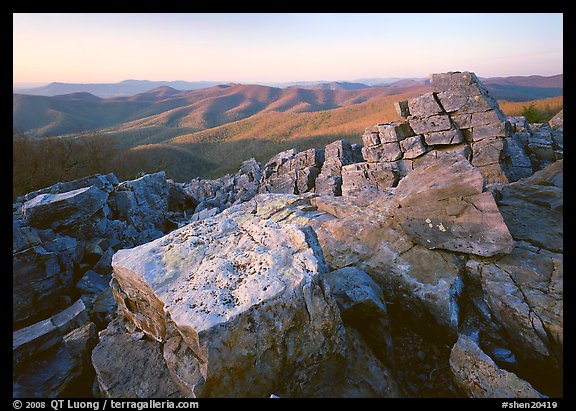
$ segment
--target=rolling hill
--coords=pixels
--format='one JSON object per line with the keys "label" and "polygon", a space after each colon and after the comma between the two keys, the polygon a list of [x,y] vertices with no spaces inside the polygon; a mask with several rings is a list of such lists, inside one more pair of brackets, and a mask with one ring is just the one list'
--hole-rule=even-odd
{"label": "rolling hill", "polygon": [[[68,139],[79,142],[83,139],[75,133],[102,130],[98,137],[101,144],[114,147],[123,153],[121,162],[130,169],[162,166],[176,181],[185,181],[198,176],[210,178],[236,171],[243,160],[252,157],[264,162],[275,153],[288,148],[306,149],[312,147],[320,147],[339,138],[345,138],[352,142],[360,142],[363,131],[368,125],[392,121],[399,118],[393,106],[394,101],[407,99],[430,91],[429,81],[423,79],[404,79],[372,87],[352,83],[324,82],[321,86],[291,87],[280,88],[260,85],[234,84],[219,85],[195,90],[179,90],[168,85],[162,85],[130,96],[102,98],[86,92],[79,92],[51,97],[19,94],[13,94],[13,126],[15,131],[23,131],[39,136],[68,135]],[[518,114],[534,95],[548,97],[547,93],[556,93],[556,97],[537,100],[540,108],[559,111],[562,106],[562,75],[553,78],[529,77],[487,79],[485,83],[494,96],[494,90],[501,90],[506,101],[500,97],[501,106],[509,115]],[[522,102],[517,102],[519,94],[523,93]],[[122,175],[121,168],[115,171]]]}
{"label": "rolling hill", "polygon": [[182,129],[182,134],[204,130],[245,119],[261,113],[282,112],[297,113],[314,112],[355,105],[381,97],[401,93],[404,88],[367,88],[348,90],[288,88],[283,89],[258,85],[230,84],[189,91],[179,91],[166,85],[128,97],[119,97],[103,99],[88,93],[76,93],[50,97],[13,94],[13,125],[15,129],[40,135],[59,135],[99,129],[108,129],[116,131],[134,130],[149,127],[169,127]]}

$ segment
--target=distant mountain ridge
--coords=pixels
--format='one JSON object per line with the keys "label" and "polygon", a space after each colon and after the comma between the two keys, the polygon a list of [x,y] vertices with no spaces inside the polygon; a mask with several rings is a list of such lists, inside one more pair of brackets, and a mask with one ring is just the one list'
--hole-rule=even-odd
{"label": "distant mountain ridge", "polygon": [[[186,91],[195,90],[217,86],[227,86],[240,83],[229,82],[203,81],[190,82],[186,81],[160,81],[138,80],[125,80],[117,83],[84,84],[62,83],[56,82],[41,87],[31,88],[14,88],[13,92],[19,94],[46,96],[56,96],[75,93],[89,93],[101,98],[126,97],[149,92],[160,87],[168,87],[176,91]],[[537,75],[527,76],[493,77],[481,79],[495,98],[518,101],[562,95],[563,85],[563,73],[552,76],[541,76]],[[315,81],[272,83],[254,83],[258,85],[280,88],[294,88],[314,90],[355,90],[371,88],[408,87],[424,86],[429,84],[429,78],[375,78],[352,81]]]}
{"label": "distant mountain ridge", "polygon": [[[368,85],[364,83],[350,82],[328,82],[280,88],[261,85],[229,83],[183,91],[176,87],[199,86],[209,82],[160,82],[129,80],[117,84],[87,85],[83,91],[77,90],[77,85],[58,83],[46,86],[36,92],[55,92],[63,88],[76,91],[52,96],[13,94],[13,125],[15,130],[43,135],[59,135],[99,129],[132,130],[154,127],[170,128],[174,136],[199,132],[249,118],[257,114],[272,113],[302,113],[336,109],[350,106],[362,109],[359,104],[406,92],[430,88],[429,79],[400,79],[386,84]],[[537,76],[493,78],[485,79],[484,83],[493,97],[501,100],[524,101],[563,95],[563,74],[549,77]],[[117,93],[121,85],[123,90],[147,88],[140,92],[125,96],[103,98],[85,90],[102,91],[101,85]]]}
{"label": "distant mountain ridge", "polygon": [[181,91],[165,85],[127,97],[100,98],[86,92],[79,92],[55,96],[41,96],[21,94],[13,94],[13,123],[15,130],[43,135],[59,135],[99,129],[113,128],[117,130],[140,129],[148,127],[166,127],[195,132],[242,120],[260,113],[301,113],[335,109],[370,101],[377,98],[399,93],[404,89],[366,88],[348,90],[328,89],[280,88],[257,85],[231,84],[186,91]]}
{"label": "distant mountain ridge", "polygon": [[75,83],[66,83],[54,82],[41,87],[26,89],[14,89],[19,94],[47,96],[54,96],[82,92],[86,92],[102,98],[129,96],[149,91],[155,88],[166,86],[178,90],[191,90],[211,87],[222,83],[221,82],[203,81],[192,82],[184,81],[160,81],[138,80],[125,80],[118,83],[89,83],[85,84]]}

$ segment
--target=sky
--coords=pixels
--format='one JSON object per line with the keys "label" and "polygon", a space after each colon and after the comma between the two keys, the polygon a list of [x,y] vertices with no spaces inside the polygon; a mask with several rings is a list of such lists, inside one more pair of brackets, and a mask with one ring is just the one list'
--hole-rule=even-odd
{"label": "sky", "polygon": [[13,18],[13,83],[111,83],[129,79],[164,81],[182,80],[189,81],[283,82],[298,81],[350,81],[369,78],[404,77],[426,77],[431,73],[451,71],[471,71],[482,77],[525,75],[553,75],[563,73],[563,13],[407,13],[254,13],[176,14],[14,13]]}

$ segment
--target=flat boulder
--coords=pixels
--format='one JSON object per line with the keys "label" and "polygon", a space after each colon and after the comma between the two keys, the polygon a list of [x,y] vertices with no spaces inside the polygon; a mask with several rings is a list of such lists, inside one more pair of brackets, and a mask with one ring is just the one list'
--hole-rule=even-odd
{"label": "flat boulder", "polygon": [[[327,269],[313,229],[273,221],[259,216],[257,202],[251,201],[242,205],[232,207],[217,216],[190,224],[159,239],[132,249],[118,251],[113,258],[114,293],[119,306],[119,312],[153,340],[164,343],[163,355],[172,379],[185,395],[201,397],[214,396],[269,396],[278,387],[300,386],[303,380],[311,381],[322,364],[333,358],[342,358],[345,345],[338,309],[332,296],[323,292],[319,276]],[[107,371],[96,365],[98,375]]]}
{"label": "flat boulder", "polygon": [[512,246],[512,237],[502,217],[490,192],[483,192],[483,178],[481,173],[462,156],[455,155],[432,161],[426,166],[415,169],[399,182],[395,194],[397,206],[395,214],[399,219],[402,229],[415,241],[429,249],[441,249],[485,256],[510,253]]}
{"label": "flat boulder", "polygon": [[108,197],[107,193],[99,189],[95,186],[90,186],[70,191],[57,194],[44,193],[36,196],[22,205],[22,216],[32,227],[41,228],[48,228],[69,227],[81,222],[89,218],[105,206]]}

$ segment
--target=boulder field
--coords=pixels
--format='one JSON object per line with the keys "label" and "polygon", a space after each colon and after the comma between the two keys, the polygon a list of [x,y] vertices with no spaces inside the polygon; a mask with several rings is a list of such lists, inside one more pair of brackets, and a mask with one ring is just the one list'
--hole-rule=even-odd
{"label": "boulder field", "polygon": [[475,75],[469,71],[431,74],[432,92],[395,105],[401,120],[367,127],[358,146],[341,139],[322,148],[281,151],[263,165],[250,158],[237,173],[214,180],[195,179],[185,183],[174,182],[161,172],[122,182],[110,173],[62,183],[19,197],[13,205],[13,397],[101,396],[114,398],[243,397],[562,397],[563,389],[563,113],[545,124],[528,124],[523,117],[506,117]]}

